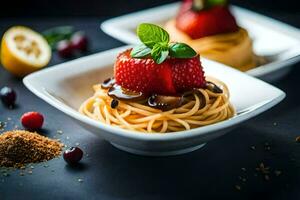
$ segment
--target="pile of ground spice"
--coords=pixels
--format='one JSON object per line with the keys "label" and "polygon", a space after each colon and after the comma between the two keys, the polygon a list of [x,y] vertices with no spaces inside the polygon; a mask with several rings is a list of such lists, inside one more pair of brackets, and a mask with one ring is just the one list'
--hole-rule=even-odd
{"label": "pile of ground spice", "polygon": [[45,161],[50,160],[60,155],[62,150],[63,144],[56,140],[51,139],[32,132],[20,130],[16,130],[14,131],[8,131],[0,135],[0,167],[14,167],[19,168],[29,163],[36,163]]}

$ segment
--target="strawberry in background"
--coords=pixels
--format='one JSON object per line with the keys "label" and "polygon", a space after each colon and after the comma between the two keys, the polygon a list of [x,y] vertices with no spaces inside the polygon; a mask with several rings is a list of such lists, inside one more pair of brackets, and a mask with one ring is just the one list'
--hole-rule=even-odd
{"label": "strawberry in background", "polygon": [[236,32],[239,28],[234,17],[229,10],[228,5],[226,0],[184,0],[182,4],[178,14],[176,18],[176,27],[180,30],[187,34],[193,39],[197,39],[208,36],[225,33]]}

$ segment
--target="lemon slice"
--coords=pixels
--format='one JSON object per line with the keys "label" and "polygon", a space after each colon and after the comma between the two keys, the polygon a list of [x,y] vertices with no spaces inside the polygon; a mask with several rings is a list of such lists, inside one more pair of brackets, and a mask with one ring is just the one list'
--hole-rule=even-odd
{"label": "lemon slice", "polygon": [[47,42],[43,37],[43,36],[27,27],[19,26],[15,26],[6,31],[2,39],[1,48],[1,60],[3,67],[13,74],[20,77],[24,76],[30,73],[40,69],[48,64],[51,58],[51,50]]}

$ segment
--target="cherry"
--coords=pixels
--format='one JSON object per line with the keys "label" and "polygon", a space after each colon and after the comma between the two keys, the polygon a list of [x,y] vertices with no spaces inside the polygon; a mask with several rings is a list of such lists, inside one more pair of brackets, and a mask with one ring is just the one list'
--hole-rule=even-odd
{"label": "cherry", "polygon": [[72,56],[74,51],[74,49],[70,41],[66,40],[62,40],[57,43],[57,50],[59,55],[64,58],[68,58]]}
{"label": "cherry", "polygon": [[63,157],[66,162],[71,165],[78,163],[82,158],[83,156],[83,151],[78,147],[70,147],[70,148],[66,150],[63,154]]}
{"label": "cherry", "polygon": [[88,40],[86,36],[81,32],[78,32],[74,34],[71,38],[71,44],[73,48],[74,49],[79,50],[83,52],[87,51],[88,47]]}
{"label": "cherry", "polygon": [[13,107],[15,104],[16,98],[16,94],[14,90],[12,88],[8,87],[3,87],[0,91],[0,97],[3,104],[8,107]]}

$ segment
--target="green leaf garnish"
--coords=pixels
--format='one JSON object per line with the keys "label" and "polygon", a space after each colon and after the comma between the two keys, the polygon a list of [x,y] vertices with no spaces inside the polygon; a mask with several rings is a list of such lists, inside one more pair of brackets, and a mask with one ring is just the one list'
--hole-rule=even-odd
{"label": "green leaf garnish", "polygon": [[155,44],[151,52],[151,55],[154,60],[157,64],[161,64],[167,57],[169,54],[168,48],[165,46],[163,46],[159,44]]}
{"label": "green leaf garnish", "polygon": [[137,58],[141,58],[146,56],[150,54],[151,54],[151,49],[143,44],[139,45],[133,48],[131,52],[131,57]]}
{"label": "green leaf garnish", "polygon": [[152,24],[142,23],[144,24],[140,24],[137,29],[137,34],[139,38],[147,47],[152,48],[153,48],[155,44],[159,43],[163,43],[168,44],[169,42],[169,35],[165,30],[158,26]]}
{"label": "green leaf garnish", "polygon": [[137,46],[132,49],[131,53],[131,57],[138,58],[142,58],[151,54],[151,56],[156,63],[160,64],[166,60],[168,56],[179,58],[191,58],[197,55],[197,54],[191,47],[186,44],[182,43],[173,43],[169,44],[170,40],[169,34],[162,28],[156,25],[145,23],[138,25],[137,31],[137,35],[143,44]]}
{"label": "green leaf garnish", "polygon": [[169,54],[171,57],[180,58],[190,58],[196,56],[197,54],[191,47],[186,44],[182,43],[171,43],[169,47]]}
{"label": "green leaf garnish", "polygon": [[67,40],[70,39],[70,38],[74,32],[74,28],[71,26],[58,26],[60,27],[55,27],[47,30],[43,32],[42,33],[42,34],[47,41],[51,48],[54,50],[56,49],[56,45],[59,41],[67,39]]}
{"label": "green leaf garnish", "polygon": [[193,0],[192,9],[198,12],[199,11],[207,9],[211,9],[209,8],[219,5],[223,5],[227,4],[227,0]]}
{"label": "green leaf garnish", "polygon": [[211,7],[218,5],[223,5],[227,3],[227,0],[207,0],[207,4],[210,8]]}

